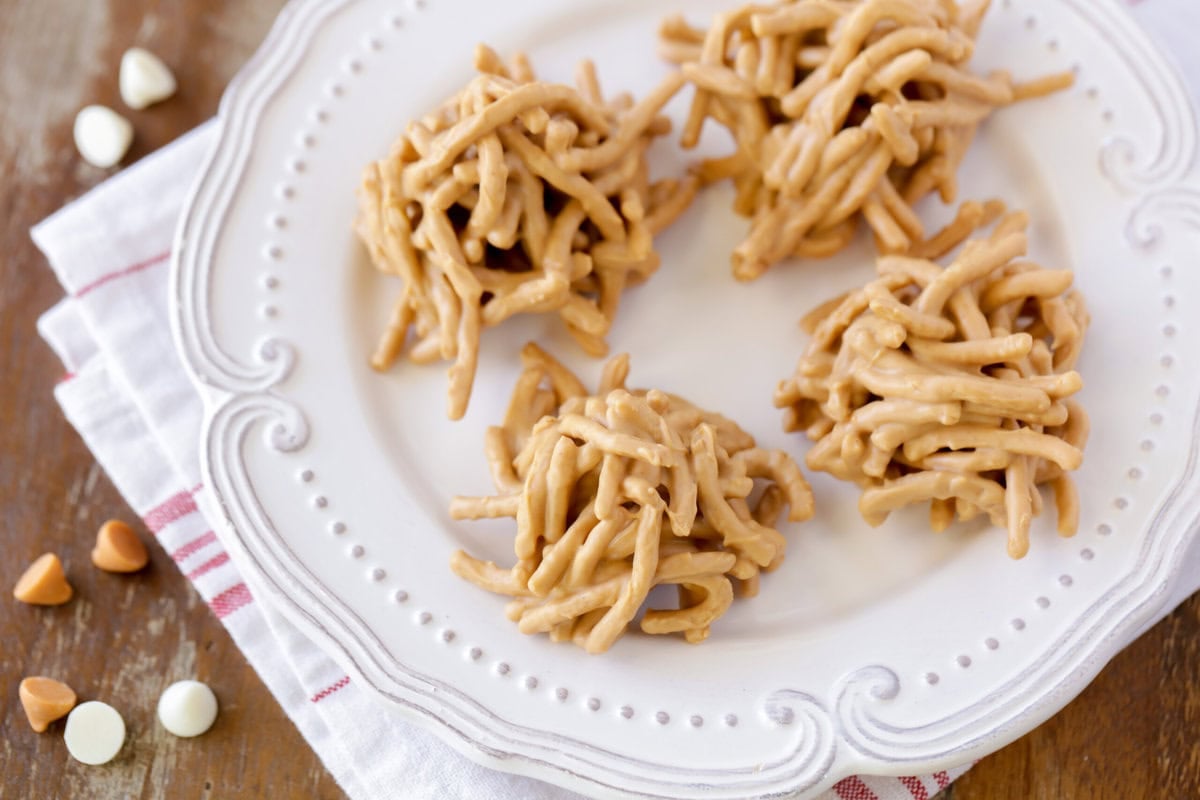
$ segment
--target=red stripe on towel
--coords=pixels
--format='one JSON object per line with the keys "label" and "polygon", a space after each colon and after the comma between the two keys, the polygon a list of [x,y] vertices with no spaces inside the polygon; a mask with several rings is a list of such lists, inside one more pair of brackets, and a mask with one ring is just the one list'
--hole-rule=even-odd
{"label": "red stripe on towel", "polygon": [[168,251],[154,256],[148,259],[106,274],[85,285],[77,290],[74,294],[75,298],[80,298],[101,287],[113,281],[165,262],[170,258],[172,252]]}
{"label": "red stripe on towel", "polygon": [[323,700],[351,683],[349,676],[344,676],[334,683],[314,695],[310,698],[310,702],[317,703]]}
{"label": "red stripe on towel", "polygon": [[209,601],[209,605],[218,619],[223,619],[243,607],[251,603],[253,599],[245,583],[239,583],[217,595]]}

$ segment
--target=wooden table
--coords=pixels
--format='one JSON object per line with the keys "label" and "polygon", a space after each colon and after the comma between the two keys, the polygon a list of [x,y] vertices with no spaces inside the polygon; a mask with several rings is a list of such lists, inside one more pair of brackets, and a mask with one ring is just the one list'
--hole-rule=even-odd
{"label": "wooden table", "polygon": [[[223,87],[264,35],[282,0],[124,0],[108,3],[73,0],[0,0],[0,177],[0,327],[6,384],[0,398],[0,585],[10,587],[29,560],[48,549],[62,555],[79,596],[65,607],[27,608],[0,594],[0,679],[4,700],[0,732],[0,798],[343,797],[341,792],[216,620],[161,549],[153,545],[151,567],[136,576],[115,576],[92,569],[87,558],[96,527],[109,516],[134,519],[51,398],[62,368],[35,332],[35,318],[60,297],[59,288],[28,236],[30,226],[107,176],[76,157],[70,130],[77,108],[95,101],[121,108],[116,89],[117,64],[125,47],[142,44],[162,56],[177,72],[181,91],[165,104],[140,112],[127,112],[138,132],[131,160],[160,147],[214,113]],[[945,794],[957,800],[992,798],[1180,798],[1200,796],[1200,749],[1195,745],[1200,696],[1200,601],[1195,597],[1117,658],[1087,691],[1050,722],[978,765]],[[120,707],[129,725],[130,738],[119,759],[105,768],[86,767],[67,757],[59,721],[43,736],[30,731],[17,699],[17,682],[28,673],[62,677],[85,699],[106,699]],[[157,697],[167,683],[187,676],[210,682],[221,699],[222,711],[214,730],[193,741],[167,735],[153,717]]]}

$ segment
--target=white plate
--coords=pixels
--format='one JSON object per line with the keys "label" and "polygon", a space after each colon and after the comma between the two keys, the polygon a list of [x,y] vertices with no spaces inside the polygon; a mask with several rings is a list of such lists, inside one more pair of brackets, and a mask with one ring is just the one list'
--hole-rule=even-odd
{"label": "white plate", "polygon": [[[1079,536],[1059,540],[1045,517],[1037,522],[1028,559],[1009,561],[1001,531],[972,526],[934,537],[920,511],[897,515],[881,530],[869,530],[856,515],[856,490],[814,474],[818,516],[788,533],[788,559],[753,601],[736,603],[703,645],[628,635],[603,658],[520,634],[501,614],[503,601],[451,576],[446,559],[458,547],[503,561],[509,546],[500,526],[449,521],[449,496],[489,491],[481,434],[501,413],[515,377],[519,344],[535,337],[591,377],[599,371],[546,319],[524,319],[488,332],[468,418],[454,425],[445,419],[445,368],[403,365],[381,378],[365,362],[397,286],[372,271],[351,232],[360,168],[385,151],[404,123],[452,92],[470,75],[470,47],[485,39],[504,53],[526,48],[541,75],[566,80],[577,57],[592,55],[607,89],[647,90],[666,70],[653,53],[657,20],[681,7],[700,22],[728,1],[464,2],[395,3],[384,0],[297,0],[224,99],[224,130],[180,229],[174,292],[179,343],[208,405],[203,447],[205,476],[225,511],[236,553],[278,604],[385,704],[427,725],[474,759],[600,796],[749,797],[799,790],[805,797],[852,773],[910,774],[970,761],[1018,737],[1064,705],[1164,604],[1192,538],[1196,515],[1197,305],[1200,300],[1194,114],[1173,70],[1111,0],[1013,0],[994,4],[978,49],[977,67],[1009,66],[1021,78],[1076,67],[1076,89],[1002,111],[986,125],[961,176],[965,196],[1001,196],[1033,213],[1033,255],[1047,264],[1075,269],[1096,321],[1081,366],[1095,430],[1079,480],[1084,506]],[[867,242],[831,262],[781,265],[752,286],[732,282],[726,256],[745,229],[720,188],[706,195],[659,243],[665,265],[649,283],[628,293],[611,339],[614,350],[633,352],[632,382],[675,391],[736,418],[765,444],[803,455],[808,443],[782,432],[770,399],[775,381],[791,372],[804,341],[795,321],[811,305],[872,275]],[[678,168],[685,158],[667,141],[654,151],[661,170]],[[921,210],[930,222],[947,211],[932,203]]]}

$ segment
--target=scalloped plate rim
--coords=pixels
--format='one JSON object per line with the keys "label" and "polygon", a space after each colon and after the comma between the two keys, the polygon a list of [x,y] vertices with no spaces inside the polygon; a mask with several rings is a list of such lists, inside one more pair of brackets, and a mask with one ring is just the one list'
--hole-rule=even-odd
{"label": "scalloped plate rim", "polygon": [[[203,272],[192,235],[196,224],[221,205],[200,206],[202,191],[237,138],[254,138],[259,119],[244,108],[254,97],[253,79],[267,72],[282,45],[293,44],[299,27],[323,19],[320,8],[329,14],[360,0],[293,0],[282,12],[264,43],[231,83],[221,103],[219,141],[206,162],[181,219],[172,258],[172,328],[186,368],[205,401],[205,421],[202,436],[202,467],[206,484],[215,488],[222,482],[209,450],[213,422],[237,395],[215,386],[202,353],[195,352],[195,336],[185,315],[196,308],[189,276]],[[410,718],[423,723],[465,755],[489,766],[564,783],[580,790],[627,793],[627,789],[606,785],[593,775],[576,774],[565,765],[540,760],[530,753],[509,753],[477,739],[488,732],[465,733],[428,706],[435,705],[420,689],[396,684],[417,697],[403,697],[378,684],[369,644],[359,641],[348,643],[334,631],[346,622],[336,610],[329,609],[319,597],[313,600],[339,624],[325,626],[298,605],[278,579],[290,581],[292,590],[311,591],[299,577],[286,569],[271,568],[260,562],[261,554],[250,538],[263,535],[261,531],[243,532],[234,524],[235,512],[224,497],[216,497],[239,566],[250,566],[256,585],[265,585],[286,614],[379,696]],[[1140,629],[1162,609],[1183,565],[1183,554],[1196,543],[1195,513],[1189,526],[1172,536],[1162,562],[1168,566],[1153,571],[1156,581],[1140,583],[1134,610],[1080,658],[1077,670],[1068,673],[1047,695],[1007,720],[1009,725],[1029,729],[1017,722],[1049,717],[1078,693],[1119,649],[1106,650],[1124,634]],[[879,763],[877,773],[902,775],[944,768],[990,751],[996,740],[986,739],[956,753],[962,757],[947,761],[946,757]],[[1189,477],[1194,485],[1196,447],[1189,453]],[[836,776],[825,775],[809,789],[828,786]],[[1193,433],[1200,427],[1200,415],[1192,420]],[[1176,491],[1189,479],[1185,475]]]}

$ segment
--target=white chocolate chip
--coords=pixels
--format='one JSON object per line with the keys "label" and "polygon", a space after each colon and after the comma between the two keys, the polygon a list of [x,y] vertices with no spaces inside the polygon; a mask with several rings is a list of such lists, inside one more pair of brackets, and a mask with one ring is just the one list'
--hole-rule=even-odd
{"label": "white chocolate chip", "polygon": [[119,74],[119,88],[122,99],[132,109],[139,110],[168,98],[175,92],[177,85],[172,73],[162,60],[147,50],[135,47],[126,51],[122,57]]}
{"label": "white chocolate chip", "polygon": [[102,168],[107,168],[115,165],[124,157],[132,141],[133,129],[129,121],[111,109],[100,105],[91,105],[81,109],[75,120],[74,129],[74,137],[77,148],[84,159],[93,165]]}
{"label": "white chocolate chip", "polygon": [[174,735],[182,737],[190,737],[197,736],[207,731],[212,725],[217,715],[218,707],[217,699],[212,691],[206,684],[192,680],[183,680],[170,685],[161,695],[157,709],[158,717],[165,728]]}
{"label": "white chocolate chip", "polygon": [[77,760],[88,765],[102,765],[113,759],[121,749],[125,736],[125,724],[120,714],[112,707],[100,701],[89,701],[76,706],[67,717],[64,738],[68,751]]}

